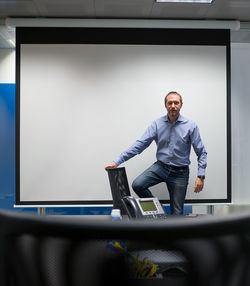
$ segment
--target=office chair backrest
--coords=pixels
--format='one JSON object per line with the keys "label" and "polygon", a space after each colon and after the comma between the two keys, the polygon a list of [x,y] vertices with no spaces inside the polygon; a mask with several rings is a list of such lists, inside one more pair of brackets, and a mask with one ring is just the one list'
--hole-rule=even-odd
{"label": "office chair backrest", "polygon": [[[120,284],[136,286],[140,285],[199,286],[250,286],[250,214],[238,215],[229,215],[225,217],[203,217],[193,218],[183,217],[160,221],[115,221],[99,219],[69,219],[62,217],[40,217],[33,215],[0,211],[0,286],[7,286],[93,286],[116,285]],[[149,246],[155,249],[174,249],[180,251],[187,258],[187,276],[182,281],[182,274],[177,281],[167,274],[163,280],[150,279],[147,281],[130,279],[130,266],[122,252],[109,252],[106,243],[111,240],[124,240],[131,251],[130,243],[135,242],[144,248]]]}
{"label": "office chair backrest", "polygon": [[110,184],[113,201],[113,207],[121,210],[121,214],[126,214],[126,212],[121,202],[121,199],[126,196],[130,196],[130,190],[126,173],[125,167],[122,167],[118,168],[111,168],[107,169]]}
{"label": "office chair backrest", "polygon": [[109,235],[105,234],[105,229],[98,228],[106,222],[102,218],[96,226],[94,219],[86,220],[64,218],[64,216],[54,218],[52,217],[42,217],[32,214],[28,214],[0,211],[0,286],[96,286],[115,285],[116,279],[125,282],[128,280],[125,257],[119,253],[110,252],[107,246],[107,237],[115,239],[112,235],[112,231],[108,230]]}

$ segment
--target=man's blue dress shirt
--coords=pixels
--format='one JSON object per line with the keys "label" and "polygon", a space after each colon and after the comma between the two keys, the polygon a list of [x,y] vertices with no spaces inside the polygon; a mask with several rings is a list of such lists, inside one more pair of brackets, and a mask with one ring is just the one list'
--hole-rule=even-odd
{"label": "man's blue dress shirt", "polygon": [[198,126],[192,121],[187,119],[180,115],[174,124],[169,120],[168,115],[159,118],[152,122],[140,139],[138,140],[118,157],[115,162],[118,166],[136,155],[140,154],[144,150],[155,140],[157,147],[156,158],[163,163],[174,166],[188,166],[190,163],[190,157],[191,145],[192,145],[197,156],[198,164],[198,175],[205,176],[207,153],[200,137]]}

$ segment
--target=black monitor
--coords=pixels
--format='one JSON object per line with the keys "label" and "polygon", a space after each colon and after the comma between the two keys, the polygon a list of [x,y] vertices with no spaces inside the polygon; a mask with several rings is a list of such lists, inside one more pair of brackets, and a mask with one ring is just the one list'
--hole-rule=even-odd
{"label": "black monitor", "polygon": [[110,184],[112,196],[113,198],[113,206],[115,209],[119,209],[121,210],[121,214],[126,214],[126,213],[123,206],[121,202],[121,199],[126,196],[130,196],[130,190],[127,178],[125,167],[120,167],[118,168],[111,168],[107,169]]}

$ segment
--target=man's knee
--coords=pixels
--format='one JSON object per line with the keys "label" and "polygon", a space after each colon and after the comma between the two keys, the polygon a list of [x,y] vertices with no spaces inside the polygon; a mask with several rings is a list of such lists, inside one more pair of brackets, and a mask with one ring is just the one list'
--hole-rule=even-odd
{"label": "man's knee", "polygon": [[138,197],[142,198],[153,197],[153,196],[149,189],[145,186],[145,182],[143,182],[139,179],[141,178],[137,178],[133,181],[132,186],[132,187],[135,193],[136,193]]}
{"label": "man's knee", "polygon": [[136,193],[141,191],[142,190],[143,190],[142,186],[138,179],[136,178],[132,183],[132,188]]}

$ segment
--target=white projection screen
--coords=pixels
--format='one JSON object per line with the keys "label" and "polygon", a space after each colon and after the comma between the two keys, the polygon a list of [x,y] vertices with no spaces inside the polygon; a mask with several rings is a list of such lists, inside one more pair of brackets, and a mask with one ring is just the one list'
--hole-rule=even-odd
{"label": "white projection screen", "polygon": [[[231,201],[231,182],[230,69],[230,32],[226,30],[131,29],[109,28],[17,28],[17,34],[16,141],[16,205],[92,205],[113,203],[107,173],[103,167],[115,159],[137,139],[141,136],[153,120],[166,114],[164,98],[167,93],[173,90],[183,95],[182,115],[196,122],[208,154],[208,163],[204,190],[197,195],[193,190],[194,182],[197,175],[197,159],[192,149],[189,185],[186,199],[186,203],[215,203]],[[156,161],[156,147],[154,142],[144,152],[121,165],[125,165],[130,187],[134,178]],[[166,185],[162,183],[150,189],[164,203],[168,203],[169,197]]]}

